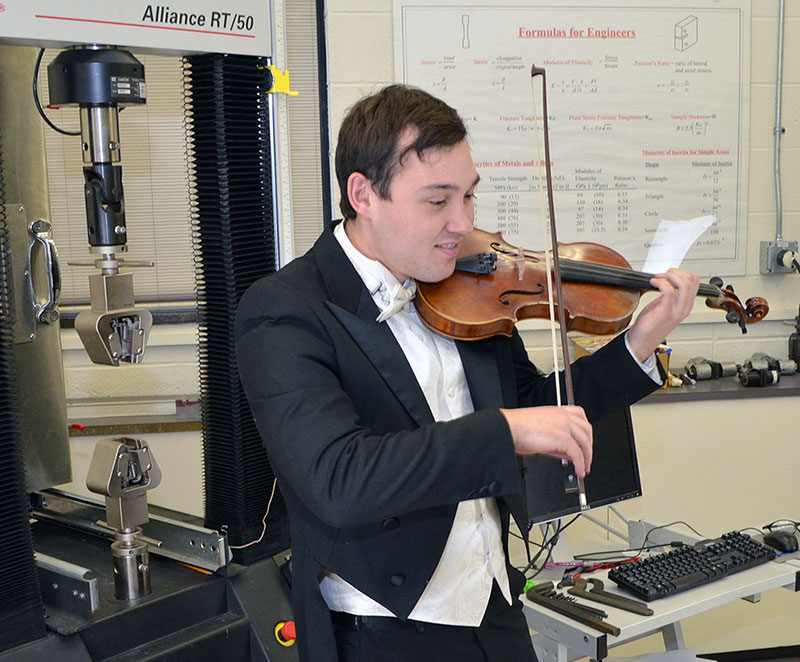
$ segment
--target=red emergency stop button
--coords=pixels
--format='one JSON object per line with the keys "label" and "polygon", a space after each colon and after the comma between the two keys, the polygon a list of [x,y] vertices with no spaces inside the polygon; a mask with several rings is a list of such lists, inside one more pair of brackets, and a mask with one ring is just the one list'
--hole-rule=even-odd
{"label": "red emergency stop button", "polygon": [[277,641],[282,645],[287,647],[294,645],[296,638],[296,630],[294,621],[290,621],[284,622],[282,621],[277,623],[274,630]]}

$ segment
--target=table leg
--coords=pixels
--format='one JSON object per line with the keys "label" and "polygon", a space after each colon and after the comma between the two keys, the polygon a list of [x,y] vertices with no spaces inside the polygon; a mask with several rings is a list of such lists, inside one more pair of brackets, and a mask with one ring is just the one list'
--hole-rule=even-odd
{"label": "table leg", "polygon": [[563,644],[538,633],[533,639],[534,648],[539,662],[568,662],[568,648]]}
{"label": "table leg", "polygon": [[685,643],[680,622],[677,621],[661,628],[661,630],[665,645],[666,651],[681,650],[685,648]]}

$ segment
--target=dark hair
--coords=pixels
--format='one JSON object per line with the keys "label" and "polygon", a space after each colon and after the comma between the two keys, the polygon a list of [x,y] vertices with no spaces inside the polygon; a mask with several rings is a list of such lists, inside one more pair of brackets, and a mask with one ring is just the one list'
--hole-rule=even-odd
{"label": "dark hair", "polygon": [[[360,172],[370,180],[375,191],[384,199],[389,199],[392,179],[407,153],[413,149],[421,157],[424,151],[434,147],[455,145],[465,139],[467,132],[465,125],[455,110],[441,100],[418,88],[396,84],[384,88],[375,94],[361,99],[349,110],[340,127],[335,158],[335,167],[341,195],[340,209],[346,219],[355,218],[356,213],[350,203],[347,192],[347,182],[352,172]],[[417,129],[417,138],[399,154],[399,138],[409,126]]]}

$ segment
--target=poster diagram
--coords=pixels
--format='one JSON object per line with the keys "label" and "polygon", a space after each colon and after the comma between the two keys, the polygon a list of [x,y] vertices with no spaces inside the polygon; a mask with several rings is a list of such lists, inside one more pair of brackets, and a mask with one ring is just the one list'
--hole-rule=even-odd
{"label": "poster diagram", "polygon": [[686,50],[697,43],[698,31],[698,19],[694,16],[689,16],[684,19],[675,25],[675,50],[682,52]]}
{"label": "poster diagram", "polygon": [[395,0],[395,80],[423,87],[458,109],[468,125],[473,156],[481,176],[477,199],[477,223],[486,230],[500,230],[508,240],[536,248],[546,245],[541,233],[541,177],[536,144],[542,139],[542,83],[531,79],[531,65],[545,68],[556,218],[561,242],[590,241],[606,244],[621,252],[637,269],[643,265],[659,222],[713,215],[717,219],[689,250],[683,266],[704,275],[745,273],[749,83],[749,0],[678,0],[666,8],[629,0],[607,7],[586,0],[565,6],[533,1],[492,5]]}

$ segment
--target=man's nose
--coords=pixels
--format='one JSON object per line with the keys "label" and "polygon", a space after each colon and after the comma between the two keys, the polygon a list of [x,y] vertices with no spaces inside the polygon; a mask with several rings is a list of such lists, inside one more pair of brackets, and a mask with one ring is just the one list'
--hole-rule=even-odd
{"label": "man's nose", "polygon": [[472,231],[474,224],[474,207],[470,204],[465,204],[457,208],[454,212],[447,227],[448,231],[458,234],[465,235]]}

